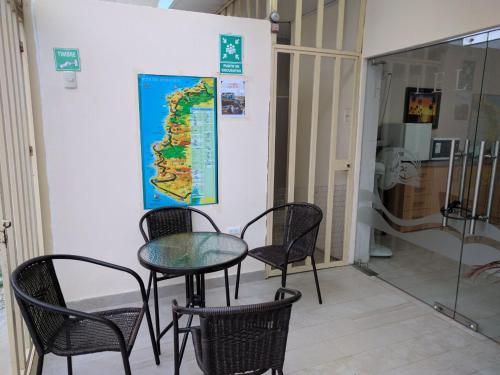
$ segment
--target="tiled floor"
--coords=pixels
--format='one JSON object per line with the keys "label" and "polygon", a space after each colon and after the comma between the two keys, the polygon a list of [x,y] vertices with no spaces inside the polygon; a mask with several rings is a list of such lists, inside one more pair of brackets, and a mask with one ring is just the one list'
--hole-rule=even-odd
{"label": "tiled floor", "polygon": [[458,312],[477,323],[481,332],[500,342],[500,273],[486,272],[475,278],[468,277],[471,268],[464,264],[461,268],[459,262],[434,252],[389,235],[377,237],[377,242],[392,249],[394,255],[389,258],[382,258],[372,257],[369,264],[370,268],[379,274],[379,277],[431,305],[437,302],[449,307],[454,308],[457,295],[457,279],[460,271],[460,285],[458,293],[457,306]]}
{"label": "tiled floor", "polygon": [[[288,374],[324,374],[363,375],[367,374],[402,375],[416,374],[420,375],[445,374],[455,375],[478,374],[487,375],[500,374],[500,345],[468,330],[434,311],[429,307],[376,278],[371,278],[351,267],[319,271],[324,300],[324,304],[320,306],[317,302],[312,273],[307,273],[289,276],[289,287],[300,289],[304,296],[293,308],[290,332],[284,372]],[[137,375],[173,374],[172,338],[170,332],[162,342],[161,365],[157,367],[154,363],[152,352],[144,324],[131,356],[132,372]],[[120,355],[116,353],[102,353],[74,358],[74,374],[123,374]],[[271,299],[280,282],[278,278],[242,284],[239,303],[252,303]],[[65,359],[53,356],[47,356],[44,374],[66,374]],[[181,374],[201,374],[195,363],[191,344],[182,365]],[[209,305],[222,305],[224,301],[224,291],[222,287],[206,291]],[[170,298],[162,300],[163,316],[170,316]]]}

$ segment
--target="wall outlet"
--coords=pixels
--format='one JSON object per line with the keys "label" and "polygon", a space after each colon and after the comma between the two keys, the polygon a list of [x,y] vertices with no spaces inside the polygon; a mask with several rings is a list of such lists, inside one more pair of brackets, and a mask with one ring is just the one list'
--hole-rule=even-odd
{"label": "wall outlet", "polygon": [[227,228],[227,233],[234,236],[239,236],[241,232],[241,227],[239,226],[232,226]]}

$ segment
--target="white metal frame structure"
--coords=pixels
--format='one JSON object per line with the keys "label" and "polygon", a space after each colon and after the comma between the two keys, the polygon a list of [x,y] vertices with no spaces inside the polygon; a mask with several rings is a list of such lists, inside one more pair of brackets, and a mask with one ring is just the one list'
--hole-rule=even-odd
{"label": "white metal frame structure", "polygon": [[[355,150],[357,134],[357,112],[359,96],[359,86],[363,29],[366,0],[360,0],[355,50],[345,50],[343,45],[344,35],[346,2],[351,0],[337,0],[337,26],[335,38],[335,49],[324,48],[323,36],[325,0],[316,0],[316,29],[314,46],[304,46],[302,40],[303,0],[229,0],[217,13],[222,15],[258,18],[266,18],[273,11],[278,11],[278,5],[295,6],[295,18],[292,30],[291,45],[279,44],[275,35],[273,39],[273,53],[272,58],[273,74],[270,115],[268,182],[268,191],[267,206],[272,207],[276,201],[274,196],[276,124],[277,94],[278,54],[290,54],[290,79],[287,170],[287,185],[286,200],[291,203],[295,197],[297,146],[297,126],[300,68],[301,56],[311,56],[314,60],[311,107],[309,146],[309,159],[307,193],[307,201],[315,204],[315,176],[317,164],[318,107],[321,76],[321,62],[323,58],[334,60],[331,106],[332,110],[329,139],[330,145],[329,154],[321,157],[328,157],[328,184],[326,200],[324,242],[324,262],[316,262],[318,269],[340,266],[348,264],[348,253],[350,249],[354,182],[354,174]],[[341,142],[348,143],[349,147],[347,158],[339,159],[336,151],[339,123],[340,86],[342,65],[348,61],[354,64],[352,95],[350,107],[352,111],[352,119],[348,135]],[[334,221],[335,176],[337,172],[344,172],[346,176],[346,191],[344,211],[343,240],[342,256],[336,259],[332,258],[332,232]],[[301,272],[311,270],[310,259],[303,264],[290,265],[289,272]],[[271,244],[273,237],[273,220],[267,220],[267,243]],[[266,267],[268,276],[278,275],[280,271]]]}
{"label": "white metal frame structure", "polygon": [[34,348],[9,285],[9,277],[12,270],[24,260],[43,254],[43,239],[34,131],[27,54],[24,50],[25,40],[21,2],[16,0],[0,0],[0,220],[0,262],[4,283],[3,291],[5,295],[7,326],[10,351],[10,364],[2,364],[2,371],[9,371],[16,375],[29,374],[33,362]]}

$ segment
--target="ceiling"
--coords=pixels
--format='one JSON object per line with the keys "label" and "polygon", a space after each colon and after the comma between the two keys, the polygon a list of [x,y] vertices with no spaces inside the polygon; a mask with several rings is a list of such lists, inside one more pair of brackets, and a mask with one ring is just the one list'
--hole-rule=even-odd
{"label": "ceiling", "polygon": [[[173,0],[171,6],[170,4],[170,9],[176,9],[190,11],[209,13],[215,13],[220,7],[226,3],[226,0]],[[129,4],[134,5],[142,5],[154,7],[158,7],[163,2],[160,0],[103,0],[105,1],[121,3]],[[164,2],[168,5],[169,1]]]}
{"label": "ceiling", "polygon": [[208,13],[215,13],[221,6],[225,4],[227,0],[174,0],[170,8],[173,9],[177,9],[181,10],[201,12]]}

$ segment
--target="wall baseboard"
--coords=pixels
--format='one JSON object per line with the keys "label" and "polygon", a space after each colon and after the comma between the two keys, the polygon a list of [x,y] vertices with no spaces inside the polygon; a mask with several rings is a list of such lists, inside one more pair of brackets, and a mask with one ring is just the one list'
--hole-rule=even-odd
{"label": "wall baseboard", "polygon": [[[140,303],[141,299],[139,291],[134,291],[85,299],[68,302],[69,307],[78,310],[89,311],[98,310],[115,306]],[[179,283],[172,285],[159,286],[158,291],[159,298],[166,298],[185,294],[184,278],[178,277]],[[240,284],[243,284],[265,279],[265,271],[255,271],[241,274]],[[207,290],[217,288],[224,286],[224,276],[205,280],[205,286]],[[236,275],[229,275],[229,282],[231,288],[234,291]],[[147,280],[145,280],[145,287],[147,288]]]}

